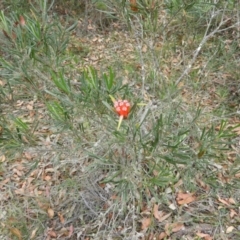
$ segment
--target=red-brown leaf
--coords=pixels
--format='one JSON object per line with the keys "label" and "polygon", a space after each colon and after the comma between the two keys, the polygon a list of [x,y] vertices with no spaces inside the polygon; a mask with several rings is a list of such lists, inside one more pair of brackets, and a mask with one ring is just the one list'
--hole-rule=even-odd
{"label": "red-brown leaf", "polygon": [[21,26],[25,26],[26,24],[24,17],[21,15],[19,18],[19,22]]}
{"label": "red-brown leaf", "polygon": [[177,197],[176,199],[178,204],[181,205],[190,203],[195,201],[196,199],[196,195],[195,197],[194,193],[178,193]]}
{"label": "red-brown leaf", "polygon": [[137,12],[138,11],[137,2],[136,0],[130,0],[130,6],[132,11]]}
{"label": "red-brown leaf", "polygon": [[144,218],[141,220],[142,225],[141,229],[142,227],[142,230],[144,230],[148,228],[150,226],[151,222],[151,218],[146,218],[148,217]]}
{"label": "red-brown leaf", "polygon": [[172,233],[180,231],[185,229],[185,227],[183,223],[177,222],[176,223],[172,223],[172,224],[167,223],[165,226],[165,231],[168,236]]}

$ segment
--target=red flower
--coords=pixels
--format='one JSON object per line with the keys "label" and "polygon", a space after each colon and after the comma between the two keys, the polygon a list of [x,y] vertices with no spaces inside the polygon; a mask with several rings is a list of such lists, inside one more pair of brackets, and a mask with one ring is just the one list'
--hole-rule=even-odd
{"label": "red flower", "polygon": [[127,118],[130,111],[130,103],[126,100],[116,100],[118,101],[114,101],[114,105],[115,111],[119,114],[117,115],[124,117],[122,118]]}
{"label": "red flower", "polygon": [[116,112],[119,116],[119,118],[117,130],[119,130],[123,119],[128,117],[129,111],[130,113],[130,107],[131,109],[130,103],[126,100],[115,100],[115,98],[113,96],[109,95],[109,96],[111,99],[114,105],[114,108]]}

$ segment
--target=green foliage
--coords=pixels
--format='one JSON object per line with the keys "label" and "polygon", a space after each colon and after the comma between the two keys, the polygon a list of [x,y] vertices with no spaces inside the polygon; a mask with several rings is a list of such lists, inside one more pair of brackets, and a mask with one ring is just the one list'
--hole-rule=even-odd
{"label": "green foliage", "polygon": [[[1,66],[0,99],[12,108],[0,116],[0,148],[7,160],[1,166],[0,176],[9,163],[9,159],[23,162],[23,168],[29,168],[26,176],[18,172],[23,181],[19,185],[27,184],[31,187],[31,181],[37,181],[36,193],[42,196],[28,195],[31,201],[21,196],[17,205],[22,207],[23,200],[27,209],[43,207],[39,202],[46,194],[48,203],[40,210],[25,216],[45,221],[47,208],[54,206],[59,215],[54,217],[53,221],[59,218],[62,210],[66,222],[76,218],[80,223],[94,226],[85,237],[102,239],[99,233],[104,225],[110,226],[106,231],[111,231],[122,224],[137,232],[135,228],[124,221],[124,213],[130,219],[129,211],[135,216],[144,211],[146,205],[150,209],[155,201],[170,211],[170,207],[176,200],[175,195],[179,192],[188,191],[198,193],[200,197],[220,191],[233,187],[237,188],[238,179],[231,180],[239,171],[239,155],[233,160],[225,161],[237,136],[234,132],[237,126],[229,125],[227,118],[222,112],[220,116],[214,115],[217,107],[214,102],[219,102],[217,95],[225,99],[229,90],[215,91],[215,84],[209,88],[195,80],[201,74],[207,74],[217,66],[219,70],[223,62],[227,62],[237,50],[237,43],[233,41],[228,53],[224,52],[226,44],[223,36],[217,40],[211,39],[212,43],[218,43],[217,56],[213,54],[215,45],[209,46],[208,53],[203,48],[201,67],[195,65],[180,87],[174,84],[179,73],[184,71],[195,50],[195,41],[202,41],[206,28],[196,16],[207,22],[213,8],[220,8],[223,3],[219,2],[214,4],[209,1],[169,1],[139,0],[135,12],[131,7],[129,1],[87,1],[82,5],[77,1],[68,1],[69,5],[79,4],[87,14],[87,7],[95,6],[101,13],[120,19],[122,24],[128,24],[135,38],[125,45],[137,48],[138,55],[123,71],[120,67],[114,68],[110,61],[108,66],[102,66],[100,60],[96,68],[86,62],[79,67],[79,63],[85,60],[75,52],[65,51],[68,45],[70,32],[77,24],[65,27],[49,13],[56,4],[45,0],[32,5],[32,11],[1,12],[0,17],[2,34],[0,40],[2,45],[0,62]],[[127,100],[131,103],[131,111],[128,117],[123,120],[121,127],[117,130],[118,118],[111,98]],[[209,89],[215,97],[209,112],[204,109],[206,96]],[[23,237],[30,238],[29,224],[25,223],[16,225],[23,233]],[[22,108],[17,104],[19,99],[35,102],[29,109],[23,104]],[[227,185],[218,177],[225,169],[227,161]],[[181,29],[186,38],[179,45],[176,39]],[[168,12],[162,23],[159,14],[163,7],[167,8]],[[189,207],[175,205],[180,219],[181,211]],[[96,228],[94,223],[105,218],[105,222]],[[225,9],[233,7],[235,1],[229,1]],[[9,191],[16,197],[15,190],[9,184]],[[122,240],[124,234],[118,228],[117,232]],[[126,84],[122,84],[124,78],[132,80]],[[59,1],[60,6],[66,6],[67,2]],[[30,108],[31,112],[31,121],[27,121]],[[201,111],[196,102],[204,106]],[[137,236],[129,235],[127,239],[132,239]],[[192,31],[192,25],[200,27]],[[176,211],[171,211],[174,220]],[[13,0],[15,9],[19,5]],[[158,40],[162,44],[157,50]],[[166,190],[171,191],[170,195],[165,194]],[[218,72],[213,70],[209,76]],[[148,47],[143,51],[143,44]],[[200,184],[198,176],[202,177]],[[116,233],[110,233],[110,238]],[[208,184],[209,189],[203,184]],[[40,191],[38,186],[43,186]]]}
{"label": "green foliage", "polygon": [[71,90],[69,81],[66,81],[65,76],[64,78],[63,72],[61,72],[57,75],[56,73],[52,72],[52,77],[53,81],[58,89],[68,95],[69,94],[71,93]]}
{"label": "green foliage", "polygon": [[104,73],[99,76],[99,73],[92,67],[87,67],[84,71],[82,75],[79,80],[81,85],[81,93],[76,95],[78,99],[79,97],[79,100],[84,102],[85,104],[90,103],[94,103],[97,105],[102,104],[102,101],[106,101],[108,99],[109,102],[109,95],[121,94],[122,96],[126,95],[128,91],[127,86],[122,85],[121,80],[122,79],[116,79],[113,71],[110,67],[108,73]]}
{"label": "green foliage", "polygon": [[15,155],[20,153],[25,149],[23,148],[27,145],[35,144],[35,138],[33,135],[32,129],[21,119],[17,117],[14,117],[10,116],[11,120],[7,120],[4,116],[1,116],[0,121],[0,126],[2,126],[2,132],[0,138],[0,147],[2,151],[3,154],[7,154],[8,155],[10,159],[15,157]]}
{"label": "green foliage", "polygon": [[65,121],[68,117],[68,115],[63,107],[57,102],[48,102],[47,105],[47,107],[49,111],[54,119],[61,122],[65,122]]}
{"label": "green foliage", "polygon": [[[34,89],[36,91],[40,90],[40,86],[43,83],[38,81],[40,76],[42,82],[43,81],[48,79],[48,75],[43,74],[44,70],[47,74],[51,70],[55,70],[61,66],[63,59],[62,57],[67,45],[68,39],[68,31],[64,30],[60,24],[54,21],[50,24],[46,22],[41,22],[36,15],[20,15],[16,13],[12,13],[10,17],[8,17],[1,11],[0,18],[1,22],[0,24],[5,36],[1,36],[0,40],[2,45],[2,51],[4,51],[4,57],[0,57],[0,62],[2,66],[1,76],[5,78],[10,90],[15,84],[28,86],[29,90]],[[25,21],[21,23],[21,18]]]}

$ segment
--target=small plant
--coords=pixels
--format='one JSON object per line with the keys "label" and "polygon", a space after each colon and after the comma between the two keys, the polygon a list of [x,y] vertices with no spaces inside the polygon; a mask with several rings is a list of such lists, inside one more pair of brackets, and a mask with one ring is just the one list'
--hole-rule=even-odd
{"label": "small plant", "polygon": [[[234,231],[238,228],[239,167],[239,120],[237,111],[226,114],[226,104],[229,90],[238,96],[238,91],[231,85],[239,75],[236,71],[238,63],[238,38],[239,14],[238,3],[217,1],[213,4],[208,1],[175,0],[171,1],[144,0],[110,1],[103,0],[65,1],[30,1],[10,0],[15,10],[6,9],[0,13],[0,41],[1,45],[0,70],[0,185],[1,195],[0,218],[4,233],[0,232],[0,239],[12,238],[21,239],[125,239],[174,239],[179,237],[178,231],[183,230],[187,238],[226,239],[237,237]],[[88,52],[83,55],[68,48],[69,36],[77,42],[87,46]],[[76,23],[68,27],[69,19],[77,16]],[[89,57],[92,53],[101,57],[96,61]],[[87,32],[81,28],[81,22],[86,25]],[[109,17],[112,21],[100,22]],[[23,218],[22,222],[17,221],[17,216]],[[96,16],[96,7],[101,14]],[[99,30],[98,24],[106,27]],[[102,61],[106,54],[107,63]],[[3,6],[10,6],[5,0]],[[76,32],[70,33],[76,25]],[[115,48],[120,57],[116,58]],[[76,12],[73,6],[79,6]]]}
{"label": "small plant", "polygon": [[[16,85],[23,88],[23,89],[27,87],[29,91],[39,92],[39,97],[44,96],[41,92],[43,86],[41,81],[45,82],[44,86],[49,86],[53,84],[49,81],[49,71],[58,71],[64,58],[64,54],[68,40],[68,35],[64,29],[57,22],[53,21],[50,24],[46,21],[41,22],[42,19],[33,14],[18,15],[17,13],[13,13],[10,17],[5,15],[6,14],[2,11],[0,15],[0,26],[4,34],[0,39],[2,46],[2,51],[4,51],[4,57],[0,57],[0,62],[2,66],[1,76],[7,81],[7,85],[10,93],[14,91],[13,89]],[[54,81],[56,79],[52,73]],[[59,82],[58,84],[63,84],[63,82]],[[59,87],[63,87],[63,85],[59,85]],[[3,94],[7,94],[5,91]]]}

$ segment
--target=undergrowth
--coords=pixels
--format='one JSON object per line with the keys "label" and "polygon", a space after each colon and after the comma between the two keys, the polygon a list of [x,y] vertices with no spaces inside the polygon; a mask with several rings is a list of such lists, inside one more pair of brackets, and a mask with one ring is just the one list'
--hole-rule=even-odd
{"label": "undergrowth", "polygon": [[[11,235],[18,239],[68,238],[73,239],[159,239],[178,239],[176,223],[184,223],[183,235],[197,237],[196,232],[190,228],[203,223],[211,227],[208,232],[201,228],[197,232],[208,234],[215,239],[225,239],[229,236],[236,240],[239,218],[233,219],[237,210],[239,189],[238,121],[235,111],[237,104],[229,95],[234,90],[237,95],[238,82],[231,82],[239,76],[234,70],[239,64],[236,52],[239,22],[239,4],[234,1],[211,3],[204,1],[119,1],[85,1],[79,14],[90,22],[83,31],[90,36],[104,34],[115,25],[133,41],[129,45],[134,56],[126,67],[126,59],[110,59],[107,65],[97,66],[85,65],[85,59],[90,55],[90,49],[85,50],[77,46],[83,54],[75,55],[72,51],[71,39],[77,39],[78,23],[77,16],[62,19],[59,11],[66,8],[65,1],[53,2],[44,1],[28,4],[26,0],[19,10],[19,1],[15,0],[10,3],[4,2],[5,10],[0,13],[1,66],[0,95],[1,104],[0,129],[0,162],[1,215],[2,239]],[[130,101],[131,112],[118,129],[118,117],[113,106],[112,97]],[[234,211],[230,222],[228,205],[219,207],[219,202],[224,203],[223,199],[231,199]],[[192,201],[184,203],[177,199],[181,193],[191,194]],[[164,220],[156,216],[156,206],[170,214]],[[70,11],[74,11],[75,1],[68,1]],[[93,17],[93,13],[101,12],[100,18]],[[210,202],[215,212],[208,208]],[[8,11],[11,4],[15,11]],[[95,23],[98,28],[91,32]],[[187,222],[188,217],[192,222]]]}

